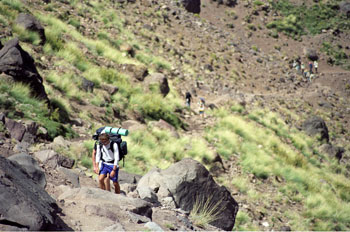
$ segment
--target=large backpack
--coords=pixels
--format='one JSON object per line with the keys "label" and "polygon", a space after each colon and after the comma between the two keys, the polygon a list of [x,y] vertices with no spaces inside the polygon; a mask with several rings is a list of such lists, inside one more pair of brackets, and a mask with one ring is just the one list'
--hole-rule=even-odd
{"label": "large backpack", "polygon": [[[123,160],[123,167],[124,165],[124,159],[128,152],[127,151],[127,142],[122,140],[121,135],[117,133],[116,134],[110,133],[108,133],[110,141],[111,141],[110,148],[113,153],[114,151],[114,143],[116,143],[118,147],[119,153],[119,161],[122,160]],[[97,129],[95,133],[92,137],[95,141],[96,139],[95,145],[95,149],[97,149],[97,144],[101,145],[99,147],[103,146],[102,145],[98,140],[99,135],[100,135],[105,128],[106,127],[102,127],[98,129]],[[103,156],[103,152],[101,152],[101,160],[104,161]]]}

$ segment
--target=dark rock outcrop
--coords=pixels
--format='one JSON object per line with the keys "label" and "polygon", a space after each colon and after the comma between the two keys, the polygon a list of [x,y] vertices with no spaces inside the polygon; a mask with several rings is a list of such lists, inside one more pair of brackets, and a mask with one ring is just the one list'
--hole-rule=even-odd
{"label": "dark rock outcrop", "polygon": [[33,15],[24,13],[20,13],[17,18],[16,21],[17,24],[24,27],[27,30],[33,31],[38,33],[40,37],[41,41],[41,44],[43,44],[47,41],[46,40],[44,29],[40,22],[36,19]]}
{"label": "dark rock outcrop", "polygon": [[15,154],[9,157],[8,159],[12,161],[16,162],[27,172],[34,182],[38,183],[42,188],[45,188],[46,184],[46,180],[44,171],[40,168],[37,161],[31,156],[25,153],[18,153],[20,154]]}
{"label": "dark rock outcrop", "polygon": [[345,151],[344,147],[334,146],[330,144],[323,144],[320,148],[323,152],[327,153],[330,157],[338,159],[339,162],[342,158]]}
{"label": "dark rock outcrop", "polygon": [[201,5],[201,1],[199,0],[182,0],[182,4],[188,12],[195,13],[199,14],[201,10],[200,7]]}
{"label": "dark rock outcrop", "polygon": [[316,116],[312,116],[314,117],[309,118],[303,123],[302,127],[304,131],[311,136],[316,136],[314,135],[320,136],[319,139],[328,142],[329,140],[328,128],[327,128],[326,124],[322,118]]}
{"label": "dark rock outcrop", "polygon": [[91,81],[83,77],[82,76],[81,88],[86,92],[88,92],[93,93],[94,87],[95,86],[94,82]]}
{"label": "dark rock outcrop", "polygon": [[49,226],[54,224],[54,218],[57,212],[58,208],[54,199],[50,197],[48,193],[39,185],[32,180],[27,172],[17,163],[0,156],[0,212],[1,216],[0,225],[0,230],[17,229],[26,229],[39,231],[47,229]]}
{"label": "dark rock outcrop", "polygon": [[154,84],[159,85],[159,90],[161,94],[165,97],[170,91],[170,90],[167,78],[164,74],[160,73],[153,73],[151,76],[146,79],[146,83],[149,87]]}
{"label": "dark rock outcrop", "polygon": [[189,159],[184,159],[179,162],[175,163],[166,170],[154,169],[141,178],[136,189],[150,188],[157,194],[158,200],[162,201],[164,199],[171,197],[174,201],[175,205],[186,211],[191,211],[196,203],[207,203],[212,207],[217,206],[218,218],[210,224],[218,228],[230,231],[233,227],[235,222],[235,218],[238,211],[238,204],[231,196],[230,192],[225,187],[217,185],[205,167],[195,160]]}
{"label": "dark rock outcrop", "polygon": [[305,56],[309,59],[313,61],[314,61],[319,59],[319,57],[316,51],[312,49],[304,49]]}
{"label": "dark rock outcrop", "polygon": [[27,52],[23,50],[19,44],[18,37],[7,42],[4,46],[0,51],[0,73],[4,72],[6,74],[12,77],[16,81],[22,82],[30,85],[32,94],[40,99],[44,100],[49,102],[43,83],[43,79],[39,74],[34,63],[33,59]]}

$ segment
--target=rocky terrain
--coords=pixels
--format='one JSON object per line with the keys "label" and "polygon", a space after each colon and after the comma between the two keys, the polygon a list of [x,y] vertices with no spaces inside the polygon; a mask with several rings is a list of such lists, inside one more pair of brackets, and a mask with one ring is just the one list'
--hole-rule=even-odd
{"label": "rocky terrain", "polygon": [[[8,83],[21,82],[29,84],[33,95],[50,105],[54,96],[64,95],[50,78],[53,72],[63,77],[67,69],[72,69],[75,76],[82,76],[81,91],[103,94],[103,102],[112,102],[109,96],[123,90],[123,86],[114,86],[107,81],[96,85],[78,64],[72,68],[62,61],[65,54],[45,52],[45,44],[52,43],[47,29],[53,20],[43,15],[47,14],[64,21],[75,20],[80,23],[74,28],[82,37],[68,31],[53,38],[58,41],[76,42],[90,64],[117,70],[123,75],[128,75],[132,86],[143,85],[145,93],[157,82],[162,96],[184,99],[185,91],[191,91],[195,99],[204,96],[208,110],[223,107],[230,107],[234,102],[244,108],[243,116],[259,106],[279,114],[287,125],[312,135],[318,135],[326,143],[321,146],[323,152],[336,159],[342,172],[347,179],[350,175],[349,152],[350,105],[348,100],[350,92],[350,71],[331,63],[332,59],[322,49],[325,42],[335,41],[350,58],[349,43],[349,31],[338,32],[330,27],[315,35],[307,34],[296,39],[281,33],[274,37],[266,25],[280,16],[268,1],[208,1],[170,1],[166,0],[108,1],[109,6],[119,14],[121,25],[116,25],[113,16],[106,13],[106,19],[99,19],[103,11],[98,9],[100,1],[51,1],[25,0],[20,3],[27,7],[11,24],[19,24],[37,32],[39,36],[37,44],[26,43],[23,39],[12,39],[14,32],[12,26],[1,23],[0,78]],[[92,99],[78,99],[73,97],[68,100],[72,110],[64,121],[77,136],[71,139],[60,136],[51,139],[48,130],[6,101],[1,100],[0,117],[0,230],[149,230],[153,231],[170,230],[239,230],[235,223],[238,211],[244,212],[250,216],[251,229],[266,230],[296,230],[290,222],[292,216],[284,214],[288,209],[303,216],[304,204],[294,196],[290,197],[282,196],[278,201],[271,197],[279,195],[280,189],[287,181],[279,175],[264,179],[246,171],[241,164],[238,156],[234,154],[227,159],[220,156],[213,143],[207,146],[214,155],[211,160],[201,163],[192,159],[183,159],[164,170],[148,166],[143,176],[121,171],[120,176],[122,194],[118,195],[98,189],[97,177],[75,157],[67,157],[64,151],[71,150],[78,153],[84,149],[84,142],[91,139],[91,132],[95,125],[116,123],[132,132],[145,131],[149,126],[147,119],[134,110],[120,112],[119,105],[111,110],[117,121],[112,121],[104,104],[92,104]],[[214,114],[207,113],[205,121],[194,111],[178,110],[177,115],[185,123],[179,129],[162,119],[150,121],[153,127],[169,131],[175,139],[186,136],[205,137],[206,130],[218,121]],[[122,52],[124,60],[120,62],[94,51],[88,46],[91,41],[103,37],[102,29],[108,32],[107,40],[120,39],[118,50]],[[212,208],[218,202],[218,217],[208,224],[201,225],[190,213],[198,199],[204,201],[209,198]],[[316,56],[319,63],[319,68],[314,80],[310,82],[291,66],[294,60],[299,56],[305,64],[311,56]],[[245,176],[251,189],[263,197],[252,197],[233,184],[222,180],[231,180],[238,176]],[[157,61],[147,63],[145,54],[160,57]],[[26,18],[25,13],[30,13],[40,19]],[[73,58],[68,57],[69,63],[77,62]],[[7,1],[3,1],[4,6],[11,6]],[[288,137],[286,144],[293,144]],[[303,1],[308,5],[314,1]],[[3,18],[8,15],[0,11]]]}

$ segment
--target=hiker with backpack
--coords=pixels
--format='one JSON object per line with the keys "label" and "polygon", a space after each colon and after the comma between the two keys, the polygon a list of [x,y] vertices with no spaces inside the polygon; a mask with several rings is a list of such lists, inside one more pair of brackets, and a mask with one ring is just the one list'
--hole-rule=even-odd
{"label": "hiker with backpack", "polygon": [[200,98],[200,101],[198,102],[199,108],[199,113],[203,119],[205,117],[204,112],[205,106],[205,102],[204,98]]}
{"label": "hiker with backpack", "polygon": [[316,59],[314,62],[315,73],[318,73],[318,63]]}
{"label": "hiker with backpack", "polygon": [[99,182],[100,188],[106,190],[110,191],[110,179],[112,180],[115,187],[115,192],[119,194],[120,192],[120,187],[118,181],[119,166],[118,162],[123,159],[123,164],[124,166],[125,155],[127,155],[127,142],[122,140],[121,136],[127,136],[129,132],[127,129],[119,128],[106,127],[102,127],[97,129],[95,133],[92,137],[96,142],[94,147],[93,156],[93,164],[94,170],[99,176]]}
{"label": "hiker with backpack", "polygon": [[99,185],[102,190],[107,190],[105,183],[108,174],[110,179],[111,181],[112,179],[116,194],[120,194],[120,187],[118,182],[119,166],[118,161],[119,163],[119,151],[117,143],[111,142],[107,133],[103,133],[99,135],[99,144],[97,144],[95,165],[98,166],[99,172]]}
{"label": "hiker with backpack", "polygon": [[192,96],[190,92],[186,92],[185,99],[186,97],[186,104],[189,108],[192,100]]}
{"label": "hiker with backpack", "polygon": [[[95,163],[96,159],[97,143],[95,143],[92,153],[92,157],[93,169],[96,174],[99,174],[99,168],[97,163],[96,162]],[[108,174],[107,177],[105,179],[105,187],[107,191],[111,191],[110,184],[110,179]]]}

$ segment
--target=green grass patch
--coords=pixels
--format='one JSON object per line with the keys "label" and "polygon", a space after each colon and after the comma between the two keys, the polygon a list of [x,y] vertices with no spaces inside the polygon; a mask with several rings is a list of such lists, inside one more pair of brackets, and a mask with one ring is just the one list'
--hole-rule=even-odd
{"label": "green grass patch", "polygon": [[2,94],[0,96],[0,108],[4,108],[10,110],[10,112],[8,115],[9,118],[17,118],[14,112],[18,111],[23,113],[25,118],[32,120],[47,129],[49,137],[53,139],[55,136],[62,135],[68,138],[71,138],[75,136],[75,134],[69,126],[64,126],[59,120],[59,119],[52,115],[45,102],[37,100],[31,96],[29,87],[20,83],[12,84],[1,82],[0,89]]}
{"label": "green grass patch", "polygon": [[[216,147],[217,152],[225,158],[234,155],[239,157],[241,166],[246,173],[253,173],[257,178],[266,179],[275,176],[285,179],[285,183],[278,191],[291,201],[303,204],[305,214],[299,215],[292,214],[288,216],[294,226],[293,229],[304,230],[335,230],[339,228],[349,228],[349,221],[347,216],[349,212],[349,190],[350,184],[341,168],[336,168],[329,159],[318,152],[314,152],[313,146],[320,146],[315,141],[302,133],[288,128],[278,115],[262,110],[253,110],[246,116],[225,114],[223,109],[219,109],[214,114],[220,117],[217,123],[207,131],[205,138]],[[244,194],[255,199],[254,193],[246,188],[246,182],[240,178],[231,182]],[[321,164],[317,160],[321,157],[329,162]],[[297,220],[302,221],[297,225]]]}
{"label": "green grass patch", "polygon": [[300,5],[294,4],[288,0],[283,0],[279,1],[270,1],[273,8],[281,13],[282,18],[274,21],[268,24],[268,28],[275,28],[279,31],[282,31],[288,35],[294,37],[298,37],[304,34],[309,33],[313,35],[318,34],[325,30],[331,29],[348,30],[350,29],[350,24],[346,17],[338,12],[338,7],[339,1],[332,1],[312,3],[308,5],[304,3]]}

